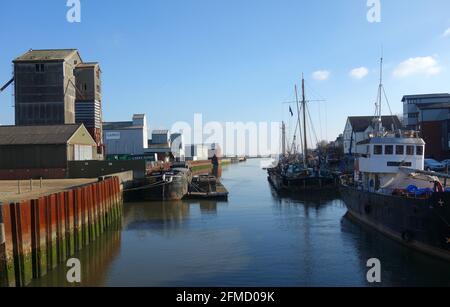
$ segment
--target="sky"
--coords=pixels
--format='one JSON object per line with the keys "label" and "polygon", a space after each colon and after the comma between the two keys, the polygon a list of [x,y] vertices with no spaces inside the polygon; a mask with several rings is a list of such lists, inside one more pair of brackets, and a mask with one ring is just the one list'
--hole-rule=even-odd
{"label": "sky", "polygon": [[[84,61],[99,61],[103,72],[103,112],[105,121],[130,120],[133,113],[147,113],[151,129],[170,128],[177,121],[193,122],[194,113],[202,113],[204,121],[235,122],[277,122],[284,120],[292,127],[294,122],[289,113],[289,105],[282,102],[294,100],[294,84],[300,84],[302,72],[306,80],[306,92],[315,129],[319,139],[333,140],[343,131],[347,116],[373,115],[378,84],[379,60],[382,48],[384,57],[384,83],[393,114],[402,114],[401,96],[410,94],[450,92],[450,2],[446,0],[381,0],[381,22],[370,23],[367,18],[368,11],[367,0],[159,0],[108,1],[104,0],[81,0],[81,23],[69,23],[66,18],[68,0],[0,1],[0,83],[6,83],[12,75],[12,60],[30,49],[78,48]],[[14,124],[13,94],[10,89],[0,94],[0,124]],[[390,114],[385,104],[383,113]]]}

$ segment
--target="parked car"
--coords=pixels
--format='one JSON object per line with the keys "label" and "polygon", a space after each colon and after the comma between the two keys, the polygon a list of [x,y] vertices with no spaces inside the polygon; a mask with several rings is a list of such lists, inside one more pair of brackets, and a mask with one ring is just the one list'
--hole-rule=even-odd
{"label": "parked car", "polygon": [[450,159],[446,159],[448,160],[445,160],[441,162],[442,164],[450,169]]}
{"label": "parked car", "polygon": [[442,164],[444,163],[439,162],[434,159],[425,159],[425,170],[429,171],[442,172],[446,170],[446,165]]}

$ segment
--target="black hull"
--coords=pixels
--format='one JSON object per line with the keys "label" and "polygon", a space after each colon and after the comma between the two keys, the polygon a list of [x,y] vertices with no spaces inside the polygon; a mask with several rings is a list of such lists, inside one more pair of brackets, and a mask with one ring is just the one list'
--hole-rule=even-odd
{"label": "black hull", "polygon": [[180,180],[182,181],[173,182],[165,184],[152,188],[146,189],[141,191],[142,195],[142,199],[148,201],[165,201],[182,200],[188,193],[188,184],[187,180]]}
{"label": "black hull", "polygon": [[450,193],[435,193],[430,199],[418,199],[372,193],[361,191],[349,186],[341,186],[340,190],[341,196],[347,207],[350,217],[375,229],[395,240],[411,248],[445,260],[450,261]]}
{"label": "black hull", "polygon": [[141,201],[173,201],[182,200],[189,192],[189,186],[192,179],[190,173],[185,173],[174,176],[164,176],[161,174],[148,177],[140,182],[136,182],[134,187],[124,192],[124,200],[128,202]]}
{"label": "black hull", "polygon": [[299,178],[293,179],[284,177],[275,171],[269,171],[269,181],[275,189],[279,192],[307,192],[314,191],[333,190],[337,190],[338,187],[337,182],[337,178],[329,177],[311,177]]}

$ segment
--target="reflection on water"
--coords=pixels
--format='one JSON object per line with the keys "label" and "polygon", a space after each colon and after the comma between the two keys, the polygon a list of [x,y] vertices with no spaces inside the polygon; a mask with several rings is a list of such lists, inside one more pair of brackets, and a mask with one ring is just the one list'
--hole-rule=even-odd
{"label": "reflection on water", "polygon": [[[80,286],[87,286],[87,287],[103,285],[107,279],[107,275],[111,265],[120,252],[121,244],[121,225],[116,225],[106,232],[104,234],[101,238],[92,243],[86,248],[73,257],[77,258],[81,261],[82,283]],[[62,263],[58,268],[39,280],[34,280],[30,287],[52,287],[56,286],[67,287],[75,286],[68,283],[66,277],[67,269]]]}
{"label": "reflection on water", "polygon": [[[309,194],[301,196],[279,195],[271,189],[264,171],[260,169],[258,160],[231,166],[224,170],[222,180],[230,192],[229,202],[200,201],[158,202],[125,204],[122,231],[111,232],[81,254],[85,285],[112,286],[366,286],[367,259],[378,258],[382,261],[382,286],[401,285],[450,285],[450,264],[412,251],[346,218],[346,208],[336,193]],[[43,279],[34,285],[65,285],[63,270]]]}

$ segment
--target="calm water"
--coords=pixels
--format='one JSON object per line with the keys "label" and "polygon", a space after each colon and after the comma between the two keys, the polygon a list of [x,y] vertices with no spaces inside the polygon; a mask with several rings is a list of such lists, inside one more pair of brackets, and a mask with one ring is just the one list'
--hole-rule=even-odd
{"label": "calm water", "polygon": [[[309,196],[305,199],[279,198],[271,189],[264,171],[260,169],[260,161],[254,160],[229,167],[223,171],[223,182],[230,191],[230,202],[190,202],[125,204],[122,229],[109,231],[104,237],[78,255],[83,265],[83,286],[302,286],[369,286],[366,281],[366,263],[369,258],[379,258],[382,262],[382,286],[450,286],[450,264],[407,249],[369,229],[360,226],[347,219],[345,206],[337,195]],[[65,268],[61,268],[48,276],[34,283],[33,286],[65,286]]]}

